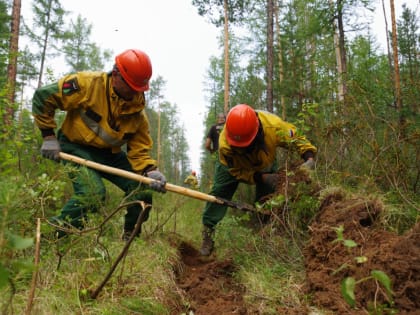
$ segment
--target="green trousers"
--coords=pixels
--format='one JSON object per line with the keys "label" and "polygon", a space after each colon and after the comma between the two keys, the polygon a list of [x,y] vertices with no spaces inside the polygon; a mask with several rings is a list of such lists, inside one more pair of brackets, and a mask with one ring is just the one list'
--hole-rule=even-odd
{"label": "green trousers", "polygon": [[[106,194],[106,189],[102,178],[107,179],[125,192],[126,196],[135,191],[128,200],[140,200],[152,206],[152,192],[146,185],[141,186],[139,182],[103,172],[84,167],[74,164],[77,168],[76,172],[72,172],[68,175],[72,181],[74,193],[61,210],[61,214],[50,219],[53,220],[65,221],[77,228],[82,228],[87,212],[96,212],[105,200]],[[58,137],[62,151],[85,159],[127,171],[133,171],[125,153],[126,152],[112,153],[110,149],[100,149],[93,147],[80,145],[69,141],[63,134],[59,132]],[[124,219],[124,229],[129,231],[133,230],[138,217],[141,211],[141,206],[136,204],[128,207]],[[145,214],[145,220],[148,220],[148,208]],[[62,161],[65,164],[72,162]]]}
{"label": "green trousers", "polygon": [[[236,178],[229,173],[228,167],[222,164],[218,159],[215,163],[215,168],[214,181],[211,190],[209,194],[218,197],[229,200],[232,200],[232,198],[237,189],[239,182]],[[202,224],[213,229],[223,218],[226,214],[227,210],[227,206],[215,203],[207,202],[202,216]],[[255,201],[259,200],[260,198],[273,192],[273,189],[269,186],[261,183],[256,185]]]}

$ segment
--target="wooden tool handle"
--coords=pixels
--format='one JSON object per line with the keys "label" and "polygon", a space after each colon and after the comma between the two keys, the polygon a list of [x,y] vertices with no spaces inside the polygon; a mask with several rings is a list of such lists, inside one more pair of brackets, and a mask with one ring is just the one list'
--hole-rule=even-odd
{"label": "wooden tool handle", "polygon": [[[123,170],[105,165],[82,158],[69,154],[60,151],[59,155],[61,159],[69,161],[100,171],[116,175],[147,184],[149,184],[154,180],[145,176],[140,175],[136,173]],[[215,203],[224,204],[224,201],[219,199],[212,195],[206,194],[198,191],[175,185],[168,183],[166,183],[165,187],[167,191],[173,192],[201,200]]]}

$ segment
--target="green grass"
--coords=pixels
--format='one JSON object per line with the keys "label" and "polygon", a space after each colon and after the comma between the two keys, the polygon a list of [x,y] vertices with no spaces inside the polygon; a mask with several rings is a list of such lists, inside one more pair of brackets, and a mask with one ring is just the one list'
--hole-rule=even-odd
{"label": "green grass", "polygon": [[[146,223],[144,237],[132,244],[129,253],[119,265],[96,301],[89,301],[86,297],[85,290],[94,290],[104,278],[113,262],[121,251],[124,245],[120,238],[122,226],[122,212],[111,219],[106,226],[104,232],[97,243],[97,231],[80,235],[74,235],[56,242],[43,239],[41,243],[41,253],[33,311],[33,314],[105,314],[127,314],[127,309],[140,314],[165,314],[166,297],[172,295],[174,284],[171,266],[178,260],[176,248],[169,246],[164,234],[157,228],[158,216],[162,221],[167,221],[168,212],[162,213],[163,203],[156,202],[156,211],[151,216],[150,224]],[[29,292],[32,271],[30,267],[26,270],[16,267],[11,275],[14,288],[8,285],[3,286],[1,291],[0,308],[7,313],[24,314]],[[13,251],[3,245],[1,261],[2,265],[12,268],[15,263],[27,260],[30,265],[34,254],[33,248],[25,251]],[[112,197],[107,207],[118,204],[121,194],[111,189],[109,193]],[[102,213],[90,217],[89,228],[100,222],[107,209]],[[44,222],[41,229],[42,233],[52,231],[50,227]],[[27,230],[24,234],[34,233],[35,227],[32,221],[32,227],[26,225]],[[12,224],[8,229],[19,235],[20,229],[14,230]],[[13,296],[11,305],[7,298]],[[161,226],[168,227],[169,221]],[[6,222],[6,218],[2,216],[2,222]],[[165,201],[166,196],[160,200]]]}
{"label": "green grass", "polygon": [[[154,205],[148,221],[144,223],[141,238],[133,243],[126,257],[120,263],[96,299],[89,299],[90,292],[96,291],[125,245],[120,239],[124,209],[115,215],[105,226],[98,241],[98,231],[76,235],[55,242],[42,239],[41,251],[35,295],[33,302],[32,314],[42,315],[57,314],[116,314],[169,315],[174,308],[181,309],[190,303],[176,284],[175,270],[180,270],[180,259],[177,245],[186,241],[198,249],[201,243],[201,218],[204,202],[169,192],[165,194],[154,193]],[[257,228],[251,224],[252,215],[231,208],[216,230],[216,257],[221,260],[231,259],[237,268],[233,277],[246,288],[244,299],[249,311],[261,314],[276,314],[279,307],[298,307],[310,305],[310,297],[304,291],[305,274],[301,249],[305,242],[306,233],[298,223],[300,215],[313,216],[307,210],[319,205],[316,200],[307,198],[295,203],[300,207],[291,212],[287,229],[280,231],[279,226],[271,225]],[[29,183],[24,187],[32,189],[33,193],[24,195],[12,184],[9,190],[5,182],[0,182],[2,202],[9,205],[0,217],[2,229],[0,235],[4,241],[5,230],[27,237],[35,235],[35,220],[40,211],[32,211],[43,197],[52,208],[44,208],[46,214],[57,211],[65,200],[63,192],[52,190],[56,200],[48,199]],[[1,252],[0,263],[12,270],[11,276],[13,287],[7,283],[0,290],[0,312],[7,314],[24,314],[28,302],[33,268],[34,246],[23,250],[10,249],[3,241],[0,247]],[[123,194],[111,185],[107,185],[108,191],[107,202],[98,213],[91,216],[87,227],[95,227],[120,204]],[[396,207],[392,207],[387,219],[395,222]],[[43,221],[41,233],[51,232],[51,228]],[[49,178],[43,178],[43,187],[49,187]],[[25,212],[25,204],[32,217]],[[9,296],[13,297],[11,305]]]}
{"label": "green grass", "polygon": [[[171,308],[189,304],[176,285],[174,271],[179,263],[177,245],[182,240],[190,243],[198,249],[201,243],[201,213],[205,202],[169,193],[163,195],[155,193],[154,206],[149,219],[143,226],[143,232],[141,238],[133,243],[127,255],[118,266],[96,300],[89,299],[89,293],[97,289],[109,271],[112,264],[121,251],[124,244],[120,239],[123,212],[117,214],[107,223],[98,243],[97,239],[98,231],[68,237],[57,242],[45,240],[41,241],[41,252],[35,296],[32,313],[37,315],[62,314],[170,314]],[[277,252],[285,248],[281,245],[276,248],[267,248],[263,238],[241,224],[248,217],[229,213],[217,231],[217,257],[221,259],[232,258],[239,267],[235,277],[247,287],[246,301],[252,305],[262,296],[264,301],[259,307],[265,310],[265,314],[273,314],[277,303],[299,303],[299,294],[284,288],[293,286],[302,281],[302,273],[287,265],[287,259],[283,262],[278,260],[279,256],[290,254]],[[6,306],[7,299],[1,299],[0,304],[1,309],[13,314],[24,314],[28,299],[31,280],[31,272],[14,276],[15,292],[11,304]],[[117,206],[122,197],[121,193],[110,186],[108,190],[109,202],[98,214],[90,216],[89,228],[99,224],[105,215]],[[31,261],[33,257],[33,248],[18,254]],[[6,286],[0,292],[1,297],[8,297],[12,293],[10,287]],[[47,231],[52,229],[44,222],[41,231]]]}

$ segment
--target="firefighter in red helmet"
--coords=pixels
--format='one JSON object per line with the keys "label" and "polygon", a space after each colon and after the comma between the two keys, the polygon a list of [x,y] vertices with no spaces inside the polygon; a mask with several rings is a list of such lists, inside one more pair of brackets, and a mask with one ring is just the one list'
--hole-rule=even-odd
{"label": "firefighter in red helmet", "polygon": [[197,173],[193,170],[190,175],[189,175],[185,178],[184,183],[185,184],[189,186],[193,189],[197,190],[199,189],[199,185],[198,180],[196,174]]}
{"label": "firefighter in red helmet", "polygon": [[[72,154],[88,160],[148,176],[155,180],[148,186],[154,190],[165,193],[166,177],[159,171],[156,160],[149,155],[153,143],[149,133],[149,124],[145,109],[146,104],[144,92],[149,89],[149,81],[152,75],[152,65],[147,53],[137,49],[128,49],[116,56],[113,68],[110,72],[80,72],[64,76],[55,83],[38,88],[34,93],[32,109],[36,125],[40,129],[43,139],[41,153],[43,157],[58,161],[60,151]],[[74,194],[65,205],[59,214],[49,219],[56,225],[66,225],[81,229],[87,217],[87,211],[96,211],[105,200],[106,192],[102,178],[109,180],[133,199],[144,201],[148,206],[144,209],[146,220],[152,204],[152,193],[147,186],[138,188],[139,182],[114,175],[108,174],[87,168],[88,175],[95,183],[87,183],[81,172],[75,172],[72,176]],[[133,231],[141,210],[138,203],[132,203],[128,208],[124,220],[123,240],[128,240]],[[66,113],[62,126],[56,131],[57,124],[53,116],[58,109]],[[67,235],[58,228],[57,233],[58,237]],[[127,153],[121,149],[122,145],[127,145]]]}
{"label": "firefighter in red helmet", "polygon": [[[314,157],[317,150],[304,136],[297,133],[296,127],[271,113],[254,109],[246,104],[240,104],[233,107],[228,113],[225,125],[219,137],[219,158],[216,162],[214,180],[210,194],[227,200],[231,200],[240,182],[256,186],[256,201],[268,194],[273,193],[279,178],[275,172],[277,147],[290,148],[295,149],[305,161],[302,166],[311,170],[315,167]],[[216,225],[222,220],[226,213],[227,206],[215,203],[207,202],[204,209],[202,218],[203,228],[203,240],[200,253],[206,256],[212,253],[214,246],[214,234]]]}

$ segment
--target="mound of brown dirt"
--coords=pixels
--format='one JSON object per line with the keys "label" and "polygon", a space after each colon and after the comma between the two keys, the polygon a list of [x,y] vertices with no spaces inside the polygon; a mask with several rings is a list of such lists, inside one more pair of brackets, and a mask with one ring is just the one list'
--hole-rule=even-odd
{"label": "mound of brown dirt", "polygon": [[[420,225],[418,224],[410,231],[404,235],[400,236],[384,230],[379,223],[379,218],[383,207],[381,201],[362,198],[348,199],[339,194],[331,194],[324,199],[317,217],[310,227],[311,233],[311,239],[309,244],[304,250],[308,290],[313,295],[313,302],[316,306],[333,311],[338,314],[367,314],[367,310],[376,307],[377,311],[382,307],[382,314],[388,314],[390,308],[397,309],[399,314],[419,314],[420,304]],[[341,294],[340,287],[342,280],[347,277],[352,277],[358,280],[369,277],[371,270],[380,270],[386,273],[392,282],[394,304],[387,298],[383,286],[372,279],[360,282],[355,286],[356,307],[352,308],[346,303]],[[337,241],[337,234],[335,228],[342,226],[344,239],[356,241],[357,246],[352,248],[344,246],[343,242]],[[355,257],[365,257],[368,261],[357,263]]]}
{"label": "mound of brown dirt", "polygon": [[[362,197],[349,198],[339,192],[333,192],[324,198],[314,219],[311,215],[308,224],[311,238],[303,250],[307,278],[305,292],[311,296],[309,303],[298,307],[278,306],[277,313],[283,315],[308,314],[319,314],[310,310],[312,306],[334,314],[349,314],[353,315],[378,314],[420,315],[420,222],[404,235],[398,235],[385,230],[380,221],[384,205],[378,200]],[[250,306],[246,308],[243,296],[245,288],[235,282],[232,276],[236,269],[231,260],[218,261],[201,257],[195,248],[183,241],[178,247],[182,261],[181,267],[176,271],[178,287],[189,304],[188,308],[180,311],[187,313],[191,310],[195,315],[248,314],[261,314]],[[282,171],[277,193],[286,196],[291,200],[299,200],[300,196],[319,196],[320,187],[310,179],[309,173],[298,171],[288,172]],[[356,284],[355,291],[356,307],[350,307],[344,299],[341,292],[341,282],[347,277],[353,277],[356,281],[367,279]],[[392,300],[387,296],[384,285],[370,277],[373,270],[380,270],[390,278],[392,283]],[[340,230],[344,239],[353,241],[356,247],[345,246],[344,241],[337,240]],[[280,213],[291,210],[283,206],[272,210],[281,220]],[[269,200],[271,196],[267,196],[264,200]]]}
{"label": "mound of brown dirt", "polygon": [[184,294],[190,305],[187,311],[191,311],[196,315],[246,314],[248,313],[244,305],[243,296],[244,289],[232,279],[235,268],[231,261],[214,261],[216,260],[201,257],[197,250],[187,243],[184,242],[179,245],[179,250],[182,260],[182,267],[177,270],[177,281],[178,287],[184,291]]}

